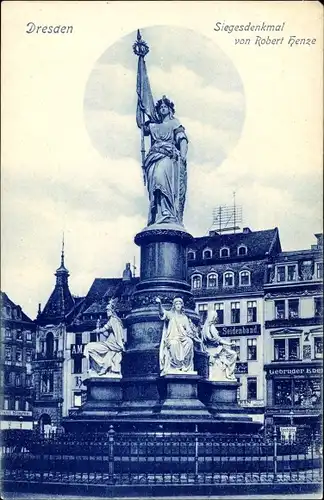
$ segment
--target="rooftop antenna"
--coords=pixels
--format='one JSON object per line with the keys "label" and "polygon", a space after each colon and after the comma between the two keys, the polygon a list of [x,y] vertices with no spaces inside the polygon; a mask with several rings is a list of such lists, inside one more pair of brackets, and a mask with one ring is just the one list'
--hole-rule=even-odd
{"label": "rooftop antenna", "polygon": [[211,230],[220,234],[227,232],[233,232],[235,233],[240,230],[240,225],[243,221],[242,212],[242,207],[236,204],[236,193],[234,190],[233,195],[233,206],[222,205],[214,208],[213,211],[213,221],[212,225]]}

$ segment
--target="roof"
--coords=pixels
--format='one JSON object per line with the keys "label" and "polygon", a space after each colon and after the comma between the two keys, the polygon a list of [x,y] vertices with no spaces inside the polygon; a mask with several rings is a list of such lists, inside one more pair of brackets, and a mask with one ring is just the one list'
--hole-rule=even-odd
{"label": "roof", "polygon": [[[222,261],[234,259],[236,260],[257,259],[262,259],[271,254],[280,252],[281,250],[278,228],[274,229],[227,234],[217,234],[195,238],[193,243],[190,245],[190,249],[196,251],[196,258],[192,261],[188,261],[188,266],[193,266],[197,265],[197,261],[202,261],[210,263],[217,261]],[[230,248],[230,258],[220,258],[220,250],[224,247]],[[237,248],[242,245],[247,246],[247,254],[243,256],[237,256]],[[208,248],[211,249],[213,254],[211,259],[203,259],[203,250]]]}
{"label": "roof", "polygon": [[130,311],[131,307],[131,297],[134,291],[136,285],[139,281],[138,277],[126,281],[121,278],[96,278],[90,288],[79,311],[72,324],[78,324],[85,321],[92,315],[105,314],[108,301],[112,298],[117,298],[116,307],[116,311],[121,313]]}
{"label": "roof", "polygon": [[[9,307],[12,309],[16,310],[19,308],[21,313],[21,317],[19,318],[14,318],[17,321],[33,322],[23,311],[20,305],[15,304],[8,296],[5,292],[0,291],[0,297],[1,309],[5,307]],[[12,318],[10,318],[10,319],[14,319]]]}

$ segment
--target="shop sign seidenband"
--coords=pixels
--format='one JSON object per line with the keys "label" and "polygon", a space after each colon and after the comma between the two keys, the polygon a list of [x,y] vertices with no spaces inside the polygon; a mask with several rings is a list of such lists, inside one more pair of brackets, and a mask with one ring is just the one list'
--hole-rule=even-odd
{"label": "shop sign seidenband", "polygon": [[261,325],[259,324],[253,324],[255,325],[233,326],[229,326],[223,327],[217,326],[218,333],[222,336],[231,336],[252,335],[261,335]]}

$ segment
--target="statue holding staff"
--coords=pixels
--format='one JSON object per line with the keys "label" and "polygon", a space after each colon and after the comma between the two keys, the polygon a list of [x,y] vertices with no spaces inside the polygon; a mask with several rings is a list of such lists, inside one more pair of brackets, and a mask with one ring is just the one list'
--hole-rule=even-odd
{"label": "statue holding staff", "polygon": [[[137,125],[141,130],[141,152],[144,183],[147,187],[149,200],[149,206],[148,225],[166,223],[183,225],[183,216],[187,187],[187,162],[188,140],[185,130],[178,119],[174,117],[175,111],[174,103],[165,96],[154,103],[144,58],[149,51],[148,45],[142,38],[138,29],[137,40],[133,46],[134,53],[138,56],[137,84],[136,89],[138,98],[137,103],[136,119]],[[149,136],[151,144],[147,156],[145,149],[145,136]]]}

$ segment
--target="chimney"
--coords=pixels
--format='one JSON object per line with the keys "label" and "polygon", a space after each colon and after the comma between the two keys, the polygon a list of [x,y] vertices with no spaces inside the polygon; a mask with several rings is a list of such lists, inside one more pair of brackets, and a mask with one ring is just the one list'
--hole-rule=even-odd
{"label": "chimney", "polygon": [[125,281],[130,281],[132,278],[132,273],[130,267],[130,263],[126,263],[126,266],[123,272],[122,276],[122,280]]}
{"label": "chimney", "polygon": [[243,233],[248,234],[246,233],[251,233],[252,232],[250,228],[248,227],[244,227],[243,229]]}

